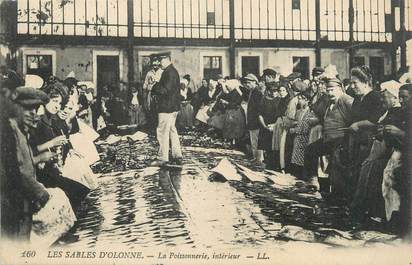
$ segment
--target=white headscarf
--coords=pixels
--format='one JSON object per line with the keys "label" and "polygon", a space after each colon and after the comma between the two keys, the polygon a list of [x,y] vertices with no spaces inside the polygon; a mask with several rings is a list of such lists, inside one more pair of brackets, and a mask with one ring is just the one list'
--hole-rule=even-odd
{"label": "white headscarf", "polygon": [[182,97],[186,100],[187,99],[188,89],[188,80],[184,79],[183,78],[180,82],[181,85],[183,85],[183,89],[180,89],[180,93]]}
{"label": "white headscarf", "polygon": [[229,92],[235,89],[240,95],[241,96],[243,95],[242,91],[240,89],[240,85],[241,85],[239,81],[240,80],[234,79],[230,79],[225,82],[226,87]]}
{"label": "white headscarf", "polygon": [[392,80],[385,82],[380,85],[381,87],[382,92],[385,91],[389,92],[392,95],[396,98],[395,107],[399,107],[400,106],[399,97],[399,90],[402,84],[396,81]]}

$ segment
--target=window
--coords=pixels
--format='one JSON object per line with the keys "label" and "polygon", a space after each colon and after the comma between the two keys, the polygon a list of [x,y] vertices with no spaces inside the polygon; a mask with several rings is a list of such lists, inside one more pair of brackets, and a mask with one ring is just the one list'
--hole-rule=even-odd
{"label": "window", "polygon": [[353,67],[355,67],[365,65],[365,57],[359,56],[355,56],[353,60]]}
{"label": "window", "polygon": [[375,57],[373,56],[369,58],[369,66],[372,72],[374,80],[378,81],[382,81],[384,77],[384,57]]}
{"label": "window", "polygon": [[241,56],[241,62],[242,72],[242,76],[246,76],[248,74],[253,74],[257,77],[261,76],[260,75],[260,57],[258,56]]}
{"label": "window", "polygon": [[215,25],[215,12],[207,12],[207,25],[213,25],[211,26]]}
{"label": "window", "polygon": [[26,74],[38,75],[39,76],[43,78],[43,80],[47,80],[49,76],[53,75],[53,70],[52,55],[26,55]]}
{"label": "window", "polygon": [[292,9],[295,10],[300,10],[300,0],[293,0],[292,3]]}
{"label": "window", "polygon": [[388,33],[392,32],[392,26],[393,28],[392,21],[392,14],[385,14],[384,18],[385,26],[385,32],[390,32]]}
{"label": "window", "polygon": [[301,73],[302,79],[309,79],[309,57],[293,57],[293,72],[296,72]]}
{"label": "window", "polygon": [[203,59],[203,77],[206,79],[216,79],[218,75],[222,75],[222,57],[220,56],[204,56]]}

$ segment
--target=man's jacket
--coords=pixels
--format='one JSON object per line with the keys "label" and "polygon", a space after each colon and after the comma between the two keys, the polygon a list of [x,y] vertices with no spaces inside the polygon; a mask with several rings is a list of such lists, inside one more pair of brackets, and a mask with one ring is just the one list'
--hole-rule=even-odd
{"label": "man's jacket", "polygon": [[179,75],[177,71],[171,63],[170,65],[165,68],[160,79],[158,83],[155,84],[152,90],[152,94],[157,97],[157,113],[170,113],[179,111],[180,107],[180,79]]}

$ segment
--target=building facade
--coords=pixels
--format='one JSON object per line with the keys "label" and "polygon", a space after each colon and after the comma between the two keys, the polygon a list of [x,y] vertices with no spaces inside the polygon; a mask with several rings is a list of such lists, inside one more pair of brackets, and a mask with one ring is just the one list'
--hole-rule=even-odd
{"label": "building facade", "polygon": [[361,64],[369,65],[378,79],[393,74],[406,65],[406,44],[412,25],[409,17],[412,0],[21,0],[15,1],[1,0],[1,27],[0,64],[7,63],[23,74],[37,74],[45,78],[52,74],[62,79],[73,70],[78,80],[91,81],[99,86],[120,81],[142,81],[148,68],[149,55],[170,50],[173,62],[180,74],[190,74],[198,84],[202,78],[213,78],[218,75],[238,77],[248,73],[261,74],[264,68],[273,67],[285,75],[297,70],[308,78],[313,67],[334,64],[343,78],[348,77],[350,66]]}

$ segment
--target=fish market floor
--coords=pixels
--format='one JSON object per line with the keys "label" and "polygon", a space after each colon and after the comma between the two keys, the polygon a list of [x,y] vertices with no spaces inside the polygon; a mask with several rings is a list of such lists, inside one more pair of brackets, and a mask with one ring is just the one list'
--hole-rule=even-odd
{"label": "fish market floor", "polygon": [[[373,231],[352,231],[345,208],[326,204],[310,183],[302,182],[289,175],[275,175],[260,168],[253,167],[242,153],[217,146],[207,147],[211,141],[194,133],[189,133],[181,136],[184,155],[183,169],[151,167],[147,164],[156,156],[157,148],[155,138],[151,137],[141,141],[133,142],[123,139],[110,144],[100,140],[97,145],[102,160],[92,167],[99,175],[99,187],[88,195],[77,214],[78,220],[70,232],[78,239],[73,242],[59,241],[57,245],[78,248],[109,247],[111,243],[129,248],[159,246],[220,247],[243,246],[247,247],[260,246],[278,246],[299,241],[326,247],[341,246],[363,246],[375,242],[392,243],[398,240],[394,235]],[[222,158],[227,158],[231,161],[267,175],[272,181],[263,182],[241,181],[210,181],[211,170]]]}

